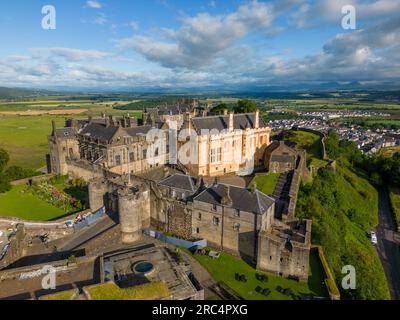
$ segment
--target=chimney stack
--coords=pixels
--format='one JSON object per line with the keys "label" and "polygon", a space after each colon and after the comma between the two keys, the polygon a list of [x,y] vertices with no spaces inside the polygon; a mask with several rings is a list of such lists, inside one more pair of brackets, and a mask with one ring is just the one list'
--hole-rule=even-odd
{"label": "chimney stack", "polygon": [[257,129],[259,128],[259,110],[257,109],[255,113],[255,119],[254,128]]}
{"label": "chimney stack", "polygon": [[56,124],[55,120],[52,120],[52,135],[55,136],[56,130]]}
{"label": "chimney stack", "polygon": [[234,112],[232,111],[230,111],[228,117],[229,115],[228,128],[229,132],[232,132],[234,127]]}
{"label": "chimney stack", "polygon": [[221,200],[223,205],[227,206],[231,206],[233,201],[232,202],[232,198],[230,196],[230,186],[224,185],[224,188],[222,200]]}

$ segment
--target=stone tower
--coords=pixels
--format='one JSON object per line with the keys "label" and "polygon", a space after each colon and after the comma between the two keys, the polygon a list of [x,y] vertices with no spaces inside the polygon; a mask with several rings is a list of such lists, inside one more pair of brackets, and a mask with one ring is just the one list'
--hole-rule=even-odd
{"label": "stone tower", "polygon": [[150,191],[144,187],[142,191],[141,189],[124,187],[118,191],[118,205],[119,217],[121,228],[122,238],[122,242],[128,244],[138,241],[141,237],[143,228],[150,227]]}

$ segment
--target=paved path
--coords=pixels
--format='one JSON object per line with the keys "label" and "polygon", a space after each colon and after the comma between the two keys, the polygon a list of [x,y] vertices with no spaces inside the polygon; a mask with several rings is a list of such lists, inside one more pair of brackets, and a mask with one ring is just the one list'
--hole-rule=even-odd
{"label": "paved path", "polygon": [[390,205],[388,191],[384,188],[379,189],[379,224],[376,230],[378,240],[378,244],[376,247],[384,269],[387,278],[392,299],[395,300],[400,300],[400,246],[395,240],[395,225]]}

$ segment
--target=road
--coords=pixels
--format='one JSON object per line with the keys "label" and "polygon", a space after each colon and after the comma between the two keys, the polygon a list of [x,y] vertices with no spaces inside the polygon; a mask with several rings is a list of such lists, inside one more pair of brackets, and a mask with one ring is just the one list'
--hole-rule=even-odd
{"label": "road", "polygon": [[74,234],[71,239],[65,241],[62,245],[57,248],[57,250],[62,252],[71,251],[81,246],[85,243],[94,238],[100,234],[111,228],[117,224],[113,219],[108,216],[102,218],[93,225],[85,228],[79,231]]}
{"label": "road", "polygon": [[400,300],[400,248],[399,244],[395,242],[394,232],[395,230],[395,225],[389,200],[389,196],[386,188],[381,188],[379,191],[379,224],[376,230],[378,241],[376,248],[382,263],[387,278],[392,299],[395,300]]}

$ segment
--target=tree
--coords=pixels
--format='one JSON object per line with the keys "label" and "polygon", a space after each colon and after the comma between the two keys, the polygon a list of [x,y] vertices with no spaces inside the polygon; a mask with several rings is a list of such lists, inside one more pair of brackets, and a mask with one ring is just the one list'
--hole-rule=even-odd
{"label": "tree", "polygon": [[220,103],[222,104],[219,104],[211,109],[211,112],[216,113],[223,112],[221,111],[227,110],[230,108],[224,103]]}
{"label": "tree", "polygon": [[0,149],[0,172],[4,172],[3,171],[7,165],[10,159],[9,155],[7,151],[3,149]]}
{"label": "tree", "polygon": [[11,186],[8,178],[2,173],[0,173],[0,193],[4,193],[10,190],[11,188]]}
{"label": "tree", "polygon": [[236,113],[249,113],[254,112],[257,110],[257,106],[255,102],[247,99],[243,100],[239,100],[238,103],[237,107],[234,109]]}

